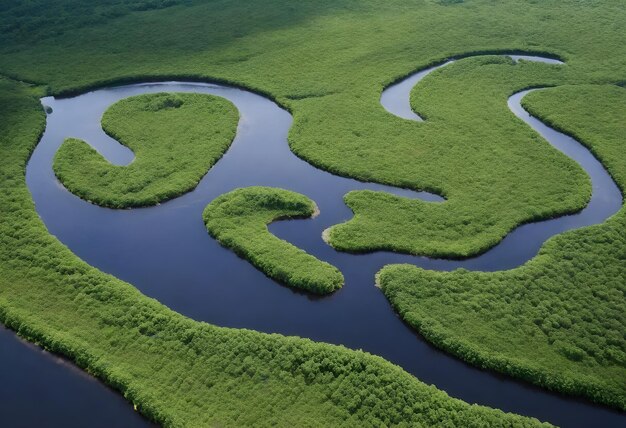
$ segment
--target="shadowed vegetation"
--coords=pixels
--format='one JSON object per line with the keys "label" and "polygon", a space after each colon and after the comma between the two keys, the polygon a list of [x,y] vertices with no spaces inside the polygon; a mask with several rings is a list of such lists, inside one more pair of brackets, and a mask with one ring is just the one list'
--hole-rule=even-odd
{"label": "shadowed vegetation", "polygon": [[[435,190],[449,197],[449,202],[436,208],[415,201],[409,204],[381,194],[349,195],[348,202],[358,213],[354,224],[337,228],[329,239],[337,248],[355,251],[386,249],[436,256],[465,257],[495,245],[507,232],[521,223],[580,210],[590,195],[583,173],[571,162],[539,140],[505,108],[506,97],[520,88],[570,83],[622,81],[626,51],[617,23],[626,15],[622,1],[604,1],[601,8],[593,2],[541,2],[509,1],[505,6],[479,0],[448,5],[435,1],[420,2],[367,0],[335,2],[320,1],[300,7],[281,0],[247,3],[245,16],[263,18],[236,26],[237,36],[222,28],[242,7],[233,2],[198,4],[129,14],[92,28],[82,28],[30,45],[0,55],[7,58],[0,69],[6,73],[49,84],[53,93],[71,92],[111,82],[170,76],[233,82],[271,95],[295,114],[289,142],[295,153],[313,164],[337,174],[420,190]],[[431,78],[423,106],[413,99],[413,105],[431,121],[423,125],[393,117],[380,106],[379,99],[383,86],[412,71],[451,56],[473,53],[517,50],[558,55],[568,62],[566,67],[537,64],[485,64],[485,60],[465,60]],[[479,86],[447,88],[464,77]],[[503,72],[493,85],[480,75]],[[190,29],[185,32],[168,31],[182,21]],[[584,32],[597,35],[592,39],[577,37]],[[537,188],[538,177],[544,177],[542,190]],[[432,227],[421,226],[436,218]],[[474,163],[464,162],[467,155]]]}

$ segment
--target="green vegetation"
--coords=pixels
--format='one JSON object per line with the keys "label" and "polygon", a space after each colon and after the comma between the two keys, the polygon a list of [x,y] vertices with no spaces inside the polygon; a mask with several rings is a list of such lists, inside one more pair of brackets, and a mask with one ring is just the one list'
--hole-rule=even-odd
{"label": "green vegetation", "polygon": [[[348,198],[357,215],[350,236],[332,235],[333,243],[365,249],[397,247],[414,253],[464,256],[492,245],[518,223],[582,208],[590,189],[577,166],[552,150],[506,110],[507,95],[528,86],[592,83],[597,85],[626,81],[625,6],[623,0],[465,1],[347,0],[235,2],[231,0],[192,1],[170,7],[136,12],[124,5],[151,5],[151,1],[113,1],[61,0],[31,2],[19,0],[0,5],[0,73],[20,80],[40,82],[48,94],[68,94],[115,82],[171,78],[228,81],[269,95],[295,115],[289,144],[300,157],[337,174],[442,193],[449,199],[438,206],[372,193],[350,194]],[[24,183],[23,168],[45,120],[37,102],[22,88],[4,81],[1,101],[0,319],[24,335],[73,358],[123,391],[145,413],[169,425],[249,424],[320,425],[364,425],[398,421],[416,425],[479,425],[521,424],[525,421],[450,400],[376,357],[305,341],[216,328],[186,320],[136,292],[132,287],[87,267],[49,235],[37,216]],[[623,297],[597,288],[623,284],[623,212],[605,225],[552,239],[537,259],[520,269],[502,274],[431,273],[409,270],[403,280],[465,278],[477,287],[467,290],[468,301],[505,299],[497,280],[521,293],[509,306],[522,308],[511,316],[528,328],[523,302],[549,298],[547,306],[579,298],[565,295],[568,289],[592,288],[583,309],[573,304],[572,316],[623,302]],[[537,353],[543,378],[601,384],[602,396],[624,372],[602,368],[586,355],[578,363],[546,350],[521,327],[507,336],[471,320],[480,315],[462,311],[466,316],[463,343],[481,343],[482,357],[508,355],[511,367]],[[378,102],[384,86],[409,73],[452,56],[480,52],[510,52],[514,50],[559,55],[568,65],[512,64],[493,58],[466,59],[429,77],[416,89],[413,106],[428,122],[418,124],[389,115]],[[581,337],[600,336],[610,328],[608,318],[587,316]],[[347,369],[336,376],[325,369],[324,352],[338,357]],[[604,153],[607,147],[582,133],[593,126],[584,108],[579,136]],[[602,157],[617,180],[624,150]],[[206,331],[199,354],[184,334],[186,328]],[[447,313],[432,311],[444,325],[464,301],[449,299]],[[400,239],[416,226],[427,234],[413,245]],[[447,336],[448,349],[460,355],[460,341]],[[564,255],[557,248],[570,242],[579,246]],[[605,268],[579,269],[585,262],[605,264]],[[384,225],[375,217],[377,210],[389,214]],[[535,268],[538,278],[516,279]],[[519,142],[508,154],[499,146]],[[536,173],[546,179],[538,190]],[[293,354],[293,365],[279,365]],[[564,368],[544,361],[564,361]],[[480,337],[481,331],[500,341]],[[576,393],[575,386],[559,389]]]}
{"label": "green vegetation", "polygon": [[152,9],[159,9],[183,3],[189,3],[189,0],[101,0],[97,2],[82,0],[29,0],[27,1],[18,1],[4,2],[0,7],[3,17],[0,27],[0,43],[8,43],[26,40],[33,41],[42,39],[46,37],[62,35],[68,27],[78,28],[91,25],[97,25],[105,21],[128,14],[133,11],[144,11]]}
{"label": "green vegetation", "polygon": [[303,195],[286,190],[267,187],[250,187],[232,191],[217,198],[206,207],[203,217],[209,233],[224,246],[233,250],[271,278],[289,286],[321,294],[329,293],[341,287],[344,282],[343,276],[337,268],[320,260],[287,242],[278,238],[269,232],[266,225],[277,220],[310,217],[316,214],[317,208],[313,201]]}
{"label": "green vegetation", "polygon": [[145,415],[165,426],[234,426],[257,425],[300,426],[375,426],[399,424],[415,425],[500,426],[538,426],[537,421],[466,403],[449,397],[443,392],[422,383],[396,366],[378,357],[337,346],[315,343],[309,340],[213,326],[186,318],[138,292],[135,288],[84,263],[48,233],[38,216],[25,183],[24,172],[26,161],[44,128],[45,116],[37,99],[42,93],[22,84],[0,79],[0,145],[3,155],[0,160],[0,321],[26,338],[52,351],[69,357],[80,366],[117,389]]}
{"label": "green vegetation", "polygon": [[[417,85],[412,95],[412,105],[428,121],[423,123],[403,121],[395,126],[413,129],[412,138],[405,140],[396,138],[387,125],[376,131],[377,138],[388,140],[391,146],[384,145],[386,162],[397,181],[405,187],[414,186],[414,176],[426,180],[424,188],[446,195],[447,201],[443,203],[432,203],[400,197],[383,192],[355,191],[348,193],[344,199],[355,214],[354,218],[329,230],[329,243],[339,250],[359,252],[381,249],[440,257],[467,257],[485,251],[499,242],[508,232],[519,224],[582,209],[591,195],[590,182],[579,166],[556,150],[512,114],[505,101],[513,93],[542,81],[553,84],[564,78],[567,70],[564,66],[524,62],[516,64],[508,57],[486,56],[461,60],[434,72]],[[419,152],[419,161],[406,153]],[[336,158],[345,161],[346,155]]]}
{"label": "green vegetation", "polygon": [[[626,409],[626,301],[626,209],[622,210],[604,224],[565,233],[549,240],[534,259],[517,269],[491,273],[457,270],[449,273],[429,271],[406,265],[387,265],[377,276],[382,289],[404,320],[437,346],[473,364],[498,371],[562,392],[585,396],[598,402]],[[606,166],[622,190],[626,190],[626,159],[624,155],[626,130],[626,90],[615,86],[587,86],[581,85],[551,89],[530,94],[524,100],[525,107],[542,120],[573,135],[591,149]]]}
{"label": "green vegetation", "polygon": [[65,187],[82,198],[104,206],[119,208],[153,205],[192,190],[229,147],[235,135],[238,115],[236,108],[228,101],[223,98],[200,94],[177,94],[159,93],[131,97],[117,102],[106,111],[102,119],[103,129],[112,137],[134,151],[136,158],[129,166],[116,166],[109,163],[93,148],[81,140],[67,139],[55,155],[53,168],[56,175]]}

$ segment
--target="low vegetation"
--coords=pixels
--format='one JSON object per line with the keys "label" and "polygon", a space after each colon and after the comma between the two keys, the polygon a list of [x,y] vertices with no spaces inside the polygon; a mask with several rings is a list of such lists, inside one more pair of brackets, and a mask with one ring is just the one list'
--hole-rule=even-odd
{"label": "low vegetation", "polygon": [[469,405],[419,381],[398,367],[378,357],[337,346],[315,343],[306,339],[217,327],[183,317],[140,293],[133,287],[84,263],[47,232],[36,212],[25,182],[24,171],[27,159],[44,128],[45,116],[37,98],[42,92],[21,84],[0,79],[0,145],[3,155],[0,160],[0,321],[26,338],[52,351],[66,356],[83,368],[117,389],[147,417],[167,427],[268,425],[287,426],[375,426],[403,424],[417,426],[540,426],[538,421],[474,405]]}
{"label": "low vegetation", "polygon": [[313,201],[301,194],[281,189],[265,187],[250,187],[232,191],[217,198],[206,207],[203,216],[208,232],[224,246],[233,250],[240,256],[246,259],[270,278],[292,287],[320,294],[330,293],[341,287],[344,282],[343,276],[337,268],[320,260],[287,242],[278,238],[269,232],[267,225],[275,220],[310,217],[316,213],[317,208]]}
{"label": "low vegetation", "polygon": [[[416,86],[412,99],[413,106],[427,121],[420,123],[397,119],[396,129],[413,129],[411,138],[403,140],[397,130],[389,129],[394,118],[387,118],[385,124],[375,131],[377,138],[387,143],[379,147],[357,148],[360,136],[350,138],[355,147],[347,153],[360,152],[352,161],[355,168],[360,157],[377,156],[384,165],[370,171],[368,179],[380,179],[407,187],[415,187],[418,180],[422,182],[420,187],[444,195],[448,200],[442,204],[400,197],[383,192],[355,191],[348,193],[344,199],[355,215],[352,219],[329,230],[329,243],[336,249],[355,252],[386,250],[438,257],[464,258],[483,252],[495,245],[519,224],[552,217],[582,209],[590,197],[591,185],[583,170],[573,161],[553,148],[527,125],[515,117],[508,108],[506,101],[511,94],[524,88],[544,84],[553,84],[567,77],[566,66],[524,62],[517,64],[507,57],[485,56],[460,60],[434,72]],[[345,163],[350,156],[336,154],[336,161]],[[418,153],[419,161],[408,153]],[[300,147],[296,140],[293,147]],[[383,178],[383,171],[390,174]]]}
{"label": "low vegetation", "polygon": [[87,143],[76,139],[67,139],[56,153],[53,166],[56,176],[70,191],[83,198],[99,205],[115,208],[122,208],[153,205],[192,190],[229,147],[235,135],[238,116],[236,108],[228,101],[222,98],[204,94],[168,93],[160,93],[135,96],[118,101],[105,112],[102,119],[102,126],[106,133],[132,150],[136,157],[128,166],[112,165]]}
{"label": "low vegetation", "polygon": [[[565,233],[549,240],[534,259],[517,269],[492,273],[458,270],[451,272],[426,271],[410,265],[389,265],[379,273],[378,280],[384,292],[403,319],[435,345],[475,365],[505,373],[560,392],[579,395],[622,409],[626,409],[626,299],[626,209],[620,211],[604,224]],[[605,165],[622,190],[626,190],[626,121],[626,90],[615,86],[581,86],[560,87],[530,94],[524,100],[525,107],[542,120],[573,135],[592,150]]]}

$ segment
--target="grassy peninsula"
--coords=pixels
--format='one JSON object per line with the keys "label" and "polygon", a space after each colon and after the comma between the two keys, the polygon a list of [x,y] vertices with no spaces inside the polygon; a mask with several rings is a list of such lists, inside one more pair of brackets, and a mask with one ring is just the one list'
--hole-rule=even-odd
{"label": "grassy peninsula", "polygon": [[288,286],[320,294],[326,294],[340,288],[344,282],[343,276],[337,268],[278,238],[269,232],[267,225],[274,221],[285,219],[310,217],[315,214],[317,208],[313,201],[301,194],[281,189],[266,187],[250,187],[235,190],[217,198],[206,207],[203,216],[208,232],[224,246],[233,250],[271,278]]}
{"label": "grassy peninsula", "polygon": [[[442,204],[401,197],[382,192],[352,191],[345,196],[345,202],[354,212],[353,219],[329,229],[329,243],[339,250],[357,252],[386,250],[438,257],[465,258],[485,251],[495,245],[514,228],[523,223],[557,216],[582,209],[591,195],[590,183],[584,172],[576,163],[559,152],[513,115],[506,103],[509,96],[522,89],[543,84],[552,85],[568,77],[568,66],[526,62],[515,63],[508,57],[481,56],[461,60],[433,72],[414,88],[411,99],[413,107],[427,121],[418,123],[392,117],[377,131],[377,137],[384,141],[386,164],[403,187],[415,187],[413,176],[425,180],[423,188],[444,195],[447,200]],[[397,121],[396,128],[413,128],[411,139],[403,140],[391,127]],[[406,154],[419,152],[420,161]],[[344,162],[346,156],[336,156]],[[379,174],[380,167],[371,171]]]}

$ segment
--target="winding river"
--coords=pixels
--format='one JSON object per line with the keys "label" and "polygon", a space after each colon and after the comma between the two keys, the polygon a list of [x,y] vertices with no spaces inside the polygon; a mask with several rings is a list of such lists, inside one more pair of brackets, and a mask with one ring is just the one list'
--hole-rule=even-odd
{"label": "winding river", "polygon": [[[528,90],[512,95],[507,102],[512,112],[558,149],[579,163],[592,178],[593,199],[581,213],[519,226],[494,248],[479,257],[460,261],[433,259],[385,252],[357,255],[337,252],[321,240],[322,231],[353,216],[341,199],[348,191],[362,189],[378,190],[437,203],[440,196],[343,178],[318,169],[296,157],[289,149],[286,138],[293,119],[289,113],[265,97],[237,88],[205,83],[163,82],[105,88],[66,99],[44,98],[41,103],[52,108],[45,133],[27,165],[27,182],[37,209],[49,231],[86,262],[136,286],[139,290],[186,316],[218,325],[299,336],[365,350],[395,363],[422,380],[464,400],[538,418],[562,426],[625,426],[625,415],[575,398],[560,396],[497,374],[477,369],[430,346],[399,319],[380,290],[374,287],[374,274],[386,263],[411,263],[427,269],[449,270],[459,268],[489,271],[513,268],[532,258],[548,237],[573,228],[602,222],[621,207],[621,193],[604,168],[584,146],[528,115],[519,103]],[[155,207],[129,210],[113,210],[92,205],[69,193],[56,179],[51,168],[54,154],[66,137],[83,138],[111,162],[122,165],[131,161],[134,154],[101,131],[100,118],[109,105],[129,96],[165,91],[206,93],[223,97],[234,103],[241,115],[235,140],[223,158],[209,172],[194,191]],[[327,297],[314,297],[276,284],[232,252],[223,248],[207,234],[201,215],[205,206],[214,198],[233,189],[255,185],[275,186],[303,193],[316,202],[322,214],[313,219],[276,222],[269,229],[278,236],[335,265],[343,272],[346,282],[344,288]],[[411,89],[426,75],[452,61],[413,74],[382,92],[381,104],[392,113],[409,120],[422,120],[412,111],[408,102]],[[549,58],[512,56],[516,59],[560,63]],[[134,413],[122,411],[119,415],[123,425],[132,418]],[[111,391],[111,400],[118,399]]]}

